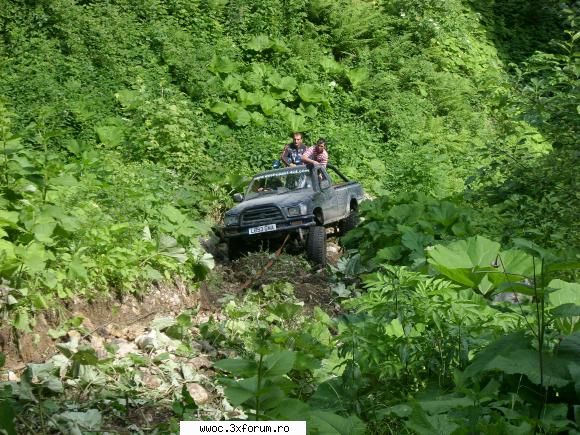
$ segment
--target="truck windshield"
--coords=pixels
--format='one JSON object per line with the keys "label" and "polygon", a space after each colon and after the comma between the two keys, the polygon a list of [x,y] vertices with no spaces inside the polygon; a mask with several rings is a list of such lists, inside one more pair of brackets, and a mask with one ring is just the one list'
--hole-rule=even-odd
{"label": "truck windshield", "polygon": [[276,193],[281,193],[311,187],[311,183],[310,174],[308,170],[304,168],[297,169],[289,168],[288,170],[264,174],[254,177],[248,188],[246,195],[247,199],[262,195]]}

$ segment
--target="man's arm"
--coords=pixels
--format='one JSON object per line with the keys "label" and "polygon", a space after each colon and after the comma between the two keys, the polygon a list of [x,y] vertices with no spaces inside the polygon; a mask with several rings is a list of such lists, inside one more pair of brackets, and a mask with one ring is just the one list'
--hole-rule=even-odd
{"label": "man's arm", "polygon": [[287,166],[290,166],[290,163],[288,159],[288,152],[289,144],[287,144],[284,148],[280,156],[280,160]]}
{"label": "man's arm", "polygon": [[302,163],[306,164],[310,164],[314,165],[318,164],[318,162],[310,158],[313,152],[314,151],[310,148],[303,153],[303,154],[301,158]]}

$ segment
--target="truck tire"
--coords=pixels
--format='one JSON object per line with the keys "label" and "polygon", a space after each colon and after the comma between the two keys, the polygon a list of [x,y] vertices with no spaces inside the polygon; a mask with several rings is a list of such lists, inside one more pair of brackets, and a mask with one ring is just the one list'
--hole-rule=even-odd
{"label": "truck tire", "polygon": [[359,216],[357,210],[351,210],[348,216],[339,222],[339,226],[340,234],[343,235],[357,226],[359,222]]}
{"label": "truck tire", "polygon": [[325,267],[327,263],[326,252],[326,228],[323,226],[317,226],[319,225],[310,227],[306,244],[306,250],[308,259],[309,259],[321,267]]}
{"label": "truck tire", "polygon": [[228,259],[231,261],[238,259],[244,251],[245,247],[243,241],[239,239],[233,238],[227,239],[228,255]]}

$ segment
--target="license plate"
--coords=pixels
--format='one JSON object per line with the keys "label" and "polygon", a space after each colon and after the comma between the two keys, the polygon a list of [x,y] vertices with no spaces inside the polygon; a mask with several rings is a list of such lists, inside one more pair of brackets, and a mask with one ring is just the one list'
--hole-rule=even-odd
{"label": "license plate", "polygon": [[264,225],[256,227],[250,228],[249,229],[249,234],[258,234],[270,231],[272,231],[276,230],[276,224],[267,224],[269,225]]}

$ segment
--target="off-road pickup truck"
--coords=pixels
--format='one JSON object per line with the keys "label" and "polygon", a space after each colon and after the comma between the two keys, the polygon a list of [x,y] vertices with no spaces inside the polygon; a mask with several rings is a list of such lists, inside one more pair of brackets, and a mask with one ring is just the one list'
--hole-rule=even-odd
{"label": "off-road pickup truck", "polygon": [[308,258],[323,267],[326,263],[326,228],[333,226],[343,234],[358,224],[357,206],[363,199],[363,188],[358,182],[350,181],[332,165],[327,165],[341,179],[341,183],[333,184],[331,177],[324,166],[298,166],[267,171],[254,176],[244,195],[237,193],[233,198],[237,205],[225,213],[222,234],[228,246],[229,258],[236,258],[248,246],[259,240],[267,239],[282,238],[288,235],[301,246],[305,245]]}

